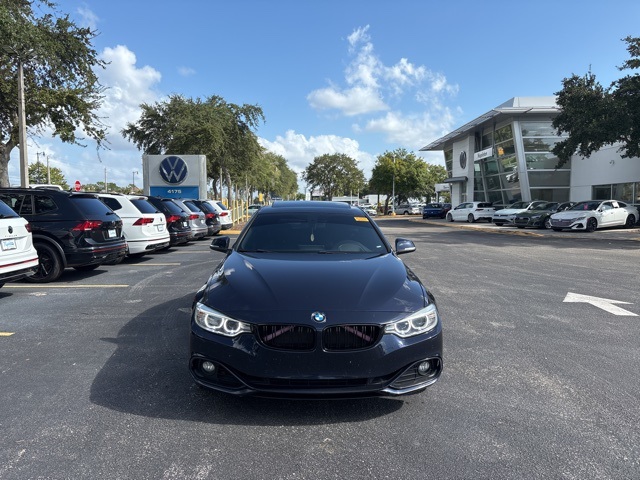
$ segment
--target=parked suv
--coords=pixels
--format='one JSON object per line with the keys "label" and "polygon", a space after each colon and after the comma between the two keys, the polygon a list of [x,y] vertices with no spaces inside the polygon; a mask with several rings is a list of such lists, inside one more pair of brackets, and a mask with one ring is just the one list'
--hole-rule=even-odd
{"label": "parked suv", "polygon": [[184,203],[183,199],[172,199],[174,203],[184,211],[188,215],[191,231],[192,239],[200,239],[205,238],[208,234],[208,229],[204,212],[197,207],[193,206],[193,208]]}
{"label": "parked suv", "polygon": [[421,214],[422,210],[419,204],[415,203],[406,203],[400,204],[395,208],[395,213],[400,215],[414,215]]}
{"label": "parked suv", "polygon": [[127,196],[116,193],[100,193],[98,195],[101,201],[114,211],[123,220],[123,233],[127,243],[127,254],[133,257],[142,255],[163,248],[169,247],[170,237],[166,227],[166,217],[143,197],[137,196]]}
{"label": "parked suv", "polygon": [[205,221],[208,228],[207,236],[211,236],[216,235],[221,231],[221,226],[218,215],[215,209],[212,205],[205,201],[193,199],[186,199],[182,201],[192,210],[194,209],[191,207],[196,207],[203,211],[205,215]]}
{"label": "parked suv", "polygon": [[157,210],[165,215],[167,226],[170,236],[170,245],[178,245],[186,243],[190,241],[192,237],[191,230],[189,223],[189,215],[185,212],[169,198],[163,198],[149,195],[146,199],[157,208]]}
{"label": "parked suv", "polygon": [[37,272],[32,276],[25,278],[29,281],[42,283],[54,281],[60,276],[65,268],[70,267],[83,271],[92,270],[105,263],[117,262],[126,253],[126,242],[122,233],[122,220],[94,194],[69,192],[48,188],[0,188],[0,199],[28,221],[31,225],[34,245],[38,253],[39,265]]}
{"label": "parked suv", "polygon": [[17,281],[32,275],[37,271],[38,265],[38,255],[33,245],[31,230],[29,223],[6,204],[0,201],[0,288],[5,282]]}

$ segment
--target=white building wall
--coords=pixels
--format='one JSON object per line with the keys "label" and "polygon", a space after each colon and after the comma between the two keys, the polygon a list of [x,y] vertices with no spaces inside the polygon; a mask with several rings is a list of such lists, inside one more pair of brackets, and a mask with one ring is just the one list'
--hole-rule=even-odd
{"label": "white building wall", "polygon": [[592,185],[628,183],[640,181],[640,158],[621,158],[621,153],[618,152],[619,146],[607,146],[594,153],[588,158],[577,156],[572,157],[570,201],[579,201],[592,199]]}

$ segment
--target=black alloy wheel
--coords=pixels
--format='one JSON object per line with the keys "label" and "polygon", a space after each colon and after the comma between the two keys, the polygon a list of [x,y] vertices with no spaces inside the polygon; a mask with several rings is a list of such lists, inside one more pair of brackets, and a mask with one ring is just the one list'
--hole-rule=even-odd
{"label": "black alloy wheel", "polygon": [[48,283],[54,281],[59,278],[63,270],[62,265],[62,261],[59,255],[52,246],[43,243],[39,243],[35,245],[35,247],[38,254],[39,263],[38,268],[35,274],[25,278],[25,281],[32,283]]}
{"label": "black alloy wheel", "polygon": [[587,220],[586,229],[587,232],[592,232],[596,230],[597,228],[597,222],[595,218],[592,217]]}
{"label": "black alloy wheel", "polygon": [[628,215],[628,216],[625,223],[625,227],[628,228],[634,228],[636,220],[635,219],[633,215]]}

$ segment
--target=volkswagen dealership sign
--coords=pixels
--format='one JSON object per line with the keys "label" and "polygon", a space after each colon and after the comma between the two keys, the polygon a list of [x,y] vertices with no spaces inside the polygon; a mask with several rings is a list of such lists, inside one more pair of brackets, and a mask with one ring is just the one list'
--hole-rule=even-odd
{"label": "volkswagen dealership sign", "polygon": [[145,155],[143,161],[144,194],[173,198],[206,198],[207,173],[206,166],[206,156],[202,155]]}

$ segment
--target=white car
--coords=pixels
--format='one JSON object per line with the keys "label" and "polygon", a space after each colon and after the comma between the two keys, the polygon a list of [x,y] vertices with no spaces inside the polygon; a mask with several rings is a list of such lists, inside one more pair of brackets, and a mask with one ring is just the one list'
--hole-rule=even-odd
{"label": "white car", "polygon": [[447,220],[452,222],[456,220],[472,223],[479,220],[485,220],[491,223],[495,210],[489,202],[481,202],[475,201],[473,202],[464,202],[449,211],[446,216]]}
{"label": "white car", "polygon": [[519,201],[510,205],[506,208],[498,210],[493,214],[493,224],[500,226],[506,224],[513,224],[516,215],[523,212],[531,210],[535,210],[539,207],[549,202],[544,201]]}
{"label": "white car", "polygon": [[371,216],[376,216],[377,214],[377,210],[375,206],[371,204],[362,204],[358,206]]}
{"label": "white car", "polygon": [[396,206],[394,210],[396,214],[401,215],[417,215],[422,213],[422,207],[417,203],[407,203],[403,204],[400,204]]}
{"label": "white car", "polygon": [[212,200],[205,200],[215,208],[218,214],[222,230],[226,230],[231,228],[233,226],[233,222],[230,210],[220,201]]}
{"label": "white car", "polygon": [[6,283],[19,280],[32,275],[37,271],[39,263],[38,254],[34,247],[29,223],[5,203],[0,200],[0,288]]}
{"label": "white car", "polygon": [[147,201],[145,197],[133,195],[127,195],[112,193],[98,193],[99,199],[118,215],[122,220],[123,225],[122,229],[123,235],[127,243],[127,256],[136,257],[151,252],[169,247],[170,235],[167,229],[165,215]]}
{"label": "white car", "polygon": [[614,200],[592,200],[577,203],[572,207],[564,211],[553,214],[550,218],[550,226],[555,231],[559,231],[564,229],[577,230],[583,230],[588,232],[592,232],[598,228],[617,226],[623,226],[627,228],[633,228],[639,216],[639,213],[637,208],[620,201]]}

